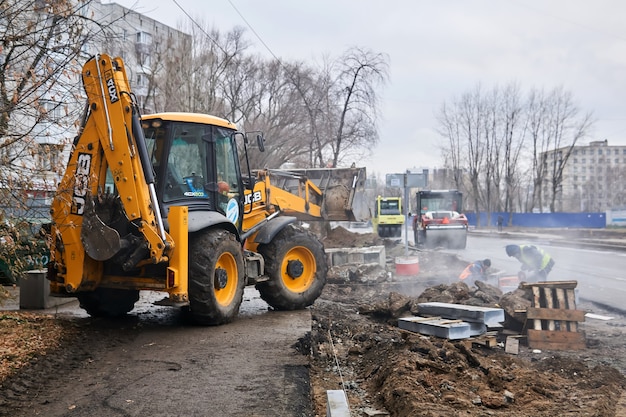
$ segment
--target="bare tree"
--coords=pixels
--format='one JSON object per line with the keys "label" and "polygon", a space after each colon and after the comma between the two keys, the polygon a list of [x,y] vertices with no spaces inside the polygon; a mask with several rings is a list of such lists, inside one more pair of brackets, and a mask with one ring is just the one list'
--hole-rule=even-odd
{"label": "bare tree", "polygon": [[84,104],[77,63],[85,59],[86,45],[103,35],[104,28],[99,22],[92,20],[91,1],[60,0],[54,1],[20,0],[1,0],[0,5],[0,219],[4,228],[0,232],[11,244],[0,245],[0,260],[9,266],[11,275],[18,276],[27,267],[25,255],[16,256],[15,249],[19,247],[27,252],[34,248],[43,249],[35,244],[39,240],[16,231],[26,229],[12,225],[25,225],[48,218],[48,201],[62,173],[66,154],[70,148]]}
{"label": "bare tree", "polygon": [[19,0],[5,0],[0,3],[0,98],[0,187],[4,194],[1,199],[10,206],[13,215],[24,212],[31,201],[23,195],[28,189],[32,195],[53,189],[59,177],[65,146],[71,142],[82,106],[82,95],[76,62],[83,59],[85,45],[103,34],[103,27],[97,22],[91,20],[90,1],[79,1],[65,0],[50,2]]}
{"label": "bare tree", "polygon": [[[506,211],[511,215],[516,208],[515,196],[520,194],[520,185],[523,169],[520,163],[520,156],[522,152],[526,133],[526,120],[523,113],[523,107],[521,103],[521,95],[517,84],[511,83],[504,88],[499,107],[501,112],[502,121],[501,132],[502,138],[498,152],[498,161],[494,181],[499,189],[501,185],[505,187],[504,196],[500,195],[502,205],[497,209]],[[509,216],[510,221],[513,216]]]}
{"label": "bare tree", "polygon": [[257,69],[256,76],[248,82],[247,105],[242,110],[246,115],[246,121],[245,126],[247,130],[261,130],[265,132],[267,139],[264,153],[251,154],[251,163],[255,167],[277,168],[287,163],[295,164],[301,167],[308,167],[309,146],[306,146],[310,136],[309,120],[299,92],[294,88],[292,79],[304,77],[308,69],[301,64],[284,64],[277,60],[270,61],[265,63],[257,60],[255,65]]}
{"label": "bare tree", "polygon": [[[450,147],[447,152],[448,158],[459,166],[452,165],[453,172],[460,172],[462,168],[468,183],[468,194],[466,199],[472,202],[474,212],[478,214],[481,207],[481,177],[483,173],[487,148],[486,143],[489,114],[487,107],[487,102],[483,96],[481,88],[479,84],[474,91],[463,94],[460,99],[453,101],[451,106],[444,104],[438,116],[440,126],[439,131],[446,135],[450,143]],[[465,191],[465,185],[463,180],[459,178],[459,189]]]}
{"label": "bare tree", "polygon": [[355,47],[350,49],[344,54],[339,63],[339,73],[333,86],[334,102],[341,103],[336,124],[334,140],[331,146],[331,165],[336,167],[341,157],[349,151],[371,149],[378,142],[378,135],[376,126],[378,110],[378,95],[377,88],[385,83],[388,77],[388,66],[387,57],[383,54]]}
{"label": "bare tree", "polygon": [[226,83],[230,81],[228,75],[238,63],[243,62],[249,43],[244,36],[245,32],[243,28],[237,27],[231,31],[224,33],[212,28],[201,19],[197,18],[188,24],[180,26],[180,30],[191,34],[188,45],[181,45],[187,52],[183,60],[177,55],[170,54],[161,57],[166,67],[157,81],[164,91],[164,100],[163,108],[167,111],[182,111],[204,113],[226,118],[236,123],[242,119],[242,115],[237,113],[237,109],[225,102],[224,92],[227,88]]}
{"label": "bare tree", "polygon": [[485,142],[483,178],[483,197],[484,204],[487,214],[487,224],[491,224],[491,213],[493,209],[499,206],[498,202],[500,198],[499,192],[500,186],[499,179],[500,175],[499,156],[503,138],[500,131],[501,117],[500,118],[501,93],[496,86],[485,99],[484,142]]}
{"label": "bare tree", "polygon": [[[527,108],[530,131],[532,164],[533,168],[533,195],[531,208],[537,208],[542,212],[544,208],[544,197],[549,198],[549,207],[552,212],[556,211],[555,202],[556,198],[561,192],[561,186],[563,179],[563,171],[572,151],[578,140],[585,137],[592,124],[592,117],[590,113],[579,117],[579,109],[574,105],[571,93],[564,91],[562,87],[558,87],[547,94],[543,91],[532,90],[529,96]],[[542,185],[546,184],[545,191]]]}
{"label": "bare tree", "polygon": [[455,104],[451,106],[444,102],[437,116],[439,126],[438,130],[441,136],[448,139],[448,145],[441,148],[445,163],[449,171],[452,172],[454,185],[456,189],[463,190],[463,173],[465,166],[464,144],[465,142],[464,137],[461,133],[461,125]]}
{"label": "bare tree", "polygon": [[298,94],[305,117],[302,127],[307,137],[299,143],[306,144],[306,160],[301,160],[300,164],[308,167],[325,166],[325,160],[324,149],[329,146],[333,139],[333,116],[336,111],[335,104],[332,99],[331,90],[333,82],[332,69],[332,64],[325,59],[322,68],[317,70],[302,63],[291,66],[288,70],[288,77]]}

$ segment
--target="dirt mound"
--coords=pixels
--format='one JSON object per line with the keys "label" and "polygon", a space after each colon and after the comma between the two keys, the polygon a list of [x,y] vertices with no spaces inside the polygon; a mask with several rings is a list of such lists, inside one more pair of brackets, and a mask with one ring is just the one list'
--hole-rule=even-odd
{"label": "dirt mound", "polygon": [[372,233],[353,233],[341,226],[337,226],[330,231],[323,240],[324,248],[344,248],[348,247],[355,248],[359,247],[378,246],[384,245],[384,240],[377,235]]}

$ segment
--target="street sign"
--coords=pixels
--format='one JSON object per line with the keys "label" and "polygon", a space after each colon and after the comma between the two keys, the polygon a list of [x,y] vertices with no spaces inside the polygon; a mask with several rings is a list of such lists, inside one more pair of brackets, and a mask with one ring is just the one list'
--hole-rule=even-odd
{"label": "street sign", "polygon": [[389,187],[398,187],[402,188],[405,187],[405,183],[404,182],[406,177],[406,187],[410,188],[425,188],[428,184],[428,170],[424,170],[424,173],[414,173],[392,174],[386,174],[386,185]]}

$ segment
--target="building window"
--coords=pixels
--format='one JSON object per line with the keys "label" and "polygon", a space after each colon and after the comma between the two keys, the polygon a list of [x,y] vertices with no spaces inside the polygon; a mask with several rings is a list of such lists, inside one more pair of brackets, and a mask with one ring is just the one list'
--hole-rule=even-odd
{"label": "building window", "polygon": [[586,162],[586,158],[582,158],[582,163],[585,164]]}
{"label": "building window", "polygon": [[148,33],[144,32],[137,32],[136,37],[136,41],[137,43],[149,45],[152,44],[152,35]]}
{"label": "building window", "polygon": [[39,108],[42,118],[46,120],[53,121],[57,120],[63,116],[62,111],[61,104],[50,100],[40,100],[40,106]]}
{"label": "building window", "polygon": [[39,166],[42,170],[50,171],[55,169],[59,166],[62,149],[62,145],[46,144],[39,144],[38,149],[38,155],[37,155]]}
{"label": "building window", "polygon": [[598,149],[598,155],[602,155],[603,153],[602,154],[602,149]]}
{"label": "building window", "polygon": [[138,73],[136,77],[136,85],[139,87],[144,87],[148,85],[148,79],[146,75],[142,73]]}
{"label": "building window", "polygon": [[147,66],[148,68],[151,64],[151,55],[146,53],[138,53],[138,64],[142,66]]}

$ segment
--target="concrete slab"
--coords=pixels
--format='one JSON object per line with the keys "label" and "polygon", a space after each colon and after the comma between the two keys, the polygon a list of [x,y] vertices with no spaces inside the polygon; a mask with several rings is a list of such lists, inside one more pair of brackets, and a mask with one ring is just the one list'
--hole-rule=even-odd
{"label": "concrete slab", "polygon": [[325,250],[327,257],[329,267],[347,264],[361,264],[376,263],[385,268],[386,262],[385,246],[370,246],[372,247],[356,248],[329,248]]}
{"label": "concrete slab", "polygon": [[469,323],[458,320],[443,319],[439,317],[424,317],[417,316],[413,317],[400,318],[397,325],[402,329],[426,335],[444,338],[452,340],[468,338],[472,336],[471,327]]}
{"label": "concrete slab", "polygon": [[346,396],[343,390],[327,390],[327,408],[326,417],[350,417],[350,412]]}
{"label": "concrete slab", "polygon": [[418,303],[418,309],[419,313],[425,315],[444,317],[450,319],[459,319],[465,321],[482,323],[490,327],[499,327],[504,320],[504,310],[499,308],[495,308],[436,302],[430,302],[428,303]]}
{"label": "concrete slab", "polygon": [[479,336],[486,333],[487,331],[487,327],[484,323],[478,322],[469,322],[465,322],[468,323],[470,327],[470,334],[472,337],[477,336]]}

